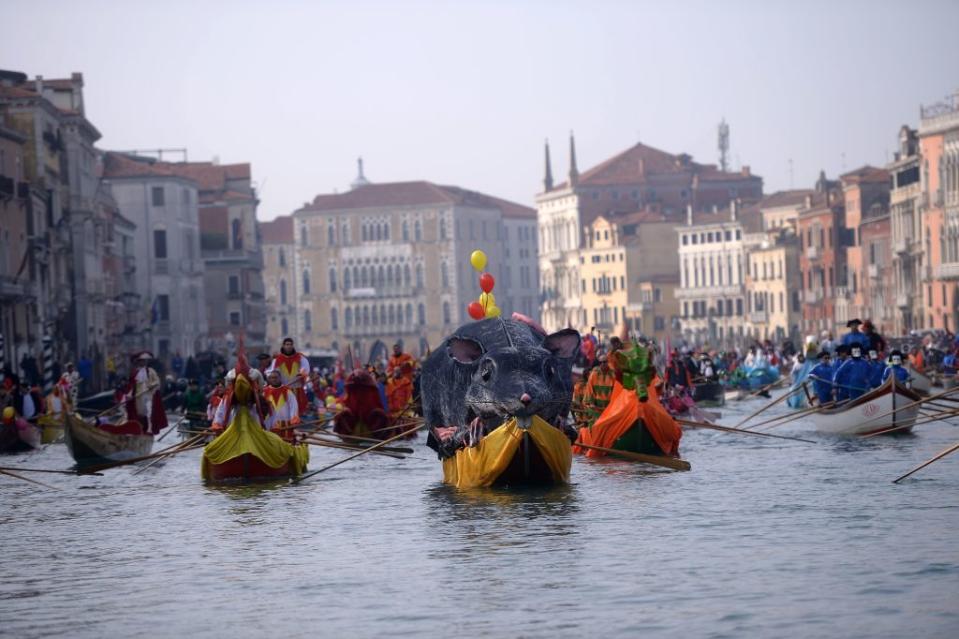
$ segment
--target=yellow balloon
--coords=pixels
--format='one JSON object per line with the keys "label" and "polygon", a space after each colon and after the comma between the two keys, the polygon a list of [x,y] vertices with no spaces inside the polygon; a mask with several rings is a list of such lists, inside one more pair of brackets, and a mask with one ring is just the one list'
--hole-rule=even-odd
{"label": "yellow balloon", "polygon": [[484,309],[488,309],[496,305],[495,299],[495,295],[492,293],[487,293],[483,292],[479,297],[479,302]]}
{"label": "yellow balloon", "polygon": [[501,310],[498,306],[493,306],[489,307],[486,311],[486,318],[495,318],[501,316]]}
{"label": "yellow balloon", "polygon": [[477,272],[481,272],[486,267],[487,261],[487,257],[484,251],[480,250],[474,250],[470,257],[470,262],[472,266]]}

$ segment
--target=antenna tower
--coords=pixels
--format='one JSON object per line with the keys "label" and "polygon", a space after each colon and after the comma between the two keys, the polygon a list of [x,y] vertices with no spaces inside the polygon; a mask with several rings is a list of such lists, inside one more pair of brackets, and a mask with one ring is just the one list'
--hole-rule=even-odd
{"label": "antenna tower", "polygon": [[723,118],[718,127],[718,147],[720,154],[719,160],[721,171],[728,171],[729,132],[729,126]]}

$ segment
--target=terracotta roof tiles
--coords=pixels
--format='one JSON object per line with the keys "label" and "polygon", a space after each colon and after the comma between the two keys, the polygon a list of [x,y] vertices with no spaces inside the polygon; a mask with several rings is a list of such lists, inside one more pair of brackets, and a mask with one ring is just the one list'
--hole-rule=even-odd
{"label": "terracotta roof tiles", "polygon": [[259,223],[261,239],[263,244],[294,244],[294,232],[293,217],[289,215],[278,217],[271,221]]}

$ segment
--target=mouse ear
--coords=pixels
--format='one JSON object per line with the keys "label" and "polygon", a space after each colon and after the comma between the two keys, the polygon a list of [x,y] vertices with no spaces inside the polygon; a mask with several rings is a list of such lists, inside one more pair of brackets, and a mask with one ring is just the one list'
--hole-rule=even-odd
{"label": "mouse ear", "polygon": [[551,352],[554,356],[564,359],[569,359],[575,357],[580,348],[581,338],[577,330],[567,328],[554,333],[547,336],[543,343],[543,347]]}
{"label": "mouse ear", "polygon": [[471,339],[452,337],[448,340],[447,349],[449,356],[458,362],[464,364],[471,364],[478,360],[483,354],[482,346],[477,342]]}

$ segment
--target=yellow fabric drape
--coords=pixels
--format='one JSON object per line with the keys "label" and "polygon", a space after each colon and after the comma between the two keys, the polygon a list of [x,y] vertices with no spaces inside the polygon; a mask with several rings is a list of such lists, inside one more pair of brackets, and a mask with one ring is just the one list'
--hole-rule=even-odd
{"label": "yellow fabric drape", "polygon": [[[444,482],[459,488],[490,487],[508,467],[519,448],[523,433],[514,417],[484,437],[478,446],[458,450],[454,457],[443,460]],[[528,433],[549,467],[555,482],[566,483],[569,479],[572,455],[569,439],[561,432],[535,415]]]}
{"label": "yellow fabric drape", "polygon": [[255,456],[270,468],[279,468],[289,460],[291,472],[294,476],[302,474],[309,460],[309,448],[305,445],[294,446],[284,441],[276,434],[263,430],[251,416],[247,407],[240,406],[228,428],[204,448],[201,469],[202,477],[209,480],[209,468],[211,464],[221,464],[247,453]]}

